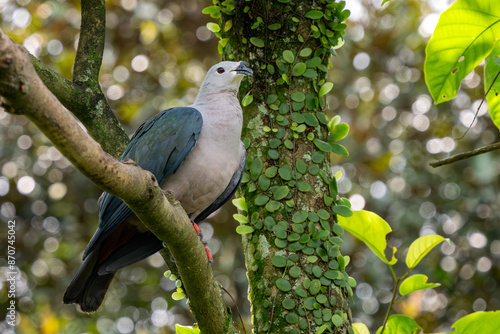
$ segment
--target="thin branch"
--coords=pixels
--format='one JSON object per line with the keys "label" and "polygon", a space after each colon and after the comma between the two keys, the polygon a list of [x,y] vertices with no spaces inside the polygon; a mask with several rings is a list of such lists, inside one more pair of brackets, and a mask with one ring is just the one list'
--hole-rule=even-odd
{"label": "thin branch", "polygon": [[105,27],[106,21],[105,0],[81,0],[81,20],[80,35],[75,60],[73,76],[73,82],[81,86],[89,87],[100,90],[98,81],[105,43]]}
{"label": "thin branch", "polygon": [[430,163],[429,165],[434,168],[453,163],[481,154],[489,152],[495,150],[500,149],[500,143],[497,143],[479,148],[474,150],[461,153],[455,155],[445,159],[435,161]]}
{"label": "thin branch", "polygon": [[182,207],[175,200],[172,194],[164,193],[151,173],[140,168],[134,163],[120,162],[104,151],[99,144],[95,142],[47,88],[36,74],[27,50],[11,41],[0,28],[0,106],[5,107],[7,111],[23,114],[36,124],[66,158],[72,162],[83,174],[102,189],[122,199],[154,234],[168,246],[178,267],[186,292],[190,298],[190,305],[202,331],[206,333],[236,333],[222,299],[220,288],[207,261],[205,250]]}

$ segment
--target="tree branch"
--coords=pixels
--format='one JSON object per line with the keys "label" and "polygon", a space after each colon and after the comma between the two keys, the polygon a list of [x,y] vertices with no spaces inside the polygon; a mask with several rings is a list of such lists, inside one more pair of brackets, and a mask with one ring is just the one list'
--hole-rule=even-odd
{"label": "tree branch", "polygon": [[89,87],[100,90],[98,79],[102,60],[105,42],[105,0],[85,0],[81,2],[81,21],[80,34],[73,72],[73,80],[77,85]]}
{"label": "tree branch", "polygon": [[171,194],[164,194],[151,173],[143,170],[135,164],[120,162],[104,151],[98,143],[93,140],[47,88],[36,74],[27,51],[10,40],[0,28],[0,104],[8,111],[24,115],[36,124],[40,129],[69,160],[88,178],[102,189],[122,199],[154,234],[167,245],[172,254],[177,265],[187,294],[190,298],[190,305],[203,333],[221,333],[236,332],[224,305],[219,287],[208,264],[204,248],[181,206],[176,202]]}
{"label": "tree branch", "polygon": [[429,165],[434,168],[449,164],[475,156],[481,154],[489,152],[495,150],[500,149],[500,143],[496,143],[490,145],[479,148],[474,150],[461,153],[455,155],[445,159],[435,161],[430,163]]}
{"label": "tree branch", "polygon": [[41,62],[36,57],[31,56],[33,64],[39,76],[47,87],[67,109],[71,111],[84,125],[91,135],[103,148],[107,152],[116,158],[120,156],[129,140],[128,136],[121,124],[116,118],[100,89],[92,90],[89,88],[85,89],[70,81]]}

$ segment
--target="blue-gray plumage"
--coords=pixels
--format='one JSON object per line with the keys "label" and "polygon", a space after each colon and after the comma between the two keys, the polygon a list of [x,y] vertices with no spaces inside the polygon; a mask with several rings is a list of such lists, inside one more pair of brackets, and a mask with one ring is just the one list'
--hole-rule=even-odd
{"label": "blue-gray plumage", "polygon": [[[148,170],[154,175],[163,189],[171,191],[194,222],[198,223],[220,207],[233,196],[241,181],[245,160],[245,149],[240,139],[242,126],[242,112],[237,96],[239,85],[244,75],[253,75],[246,62],[221,62],[209,70],[195,101],[191,106],[168,109],[151,118],[139,127],[131,139],[120,160],[132,159],[142,168]],[[99,226],[84,252],[83,262],[66,291],[63,303],[77,303],[84,312],[92,312],[98,309],[116,271],[151,255],[162,248],[162,242],[158,239],[138,220],[129,218],[132,212],[124,202],[105,192],[99,202],[100,207]]]}

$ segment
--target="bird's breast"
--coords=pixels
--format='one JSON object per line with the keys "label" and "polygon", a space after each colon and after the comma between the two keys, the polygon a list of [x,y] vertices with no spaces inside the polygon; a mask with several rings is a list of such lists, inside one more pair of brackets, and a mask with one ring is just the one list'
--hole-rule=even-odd
{"label": "bird's breast", "polygon": [[201,133],[199,138],[192,150],[179,167],[177,171],[166,179],[162,185],[163,189],[172,191],[175,197],[180,203],[188,214],[193,218],[199,214],[217,199],[221,193],[225,190],[238,167],[242,157],[243,151],[240,141],[240,135],[237,133],[231,136],[230,130],[216,135],[208,131],[212,130],[204,124],[204,128]]}

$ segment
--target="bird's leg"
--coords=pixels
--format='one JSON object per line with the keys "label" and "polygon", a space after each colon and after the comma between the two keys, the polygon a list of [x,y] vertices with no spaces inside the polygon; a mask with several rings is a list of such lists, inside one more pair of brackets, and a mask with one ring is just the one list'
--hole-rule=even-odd
{"label": "bird's leg", "polygon": [[210,251],[207,246],[207,240],[206,242],[203,238],[203,234],[201,230],[198,226],[194,221],[195,220],[191,219],[190,220],[197,234],[200,238],[200,240],[203,244],[204,245],[207,256],[209,262],[211,267],[213,266],[213,257]]}

